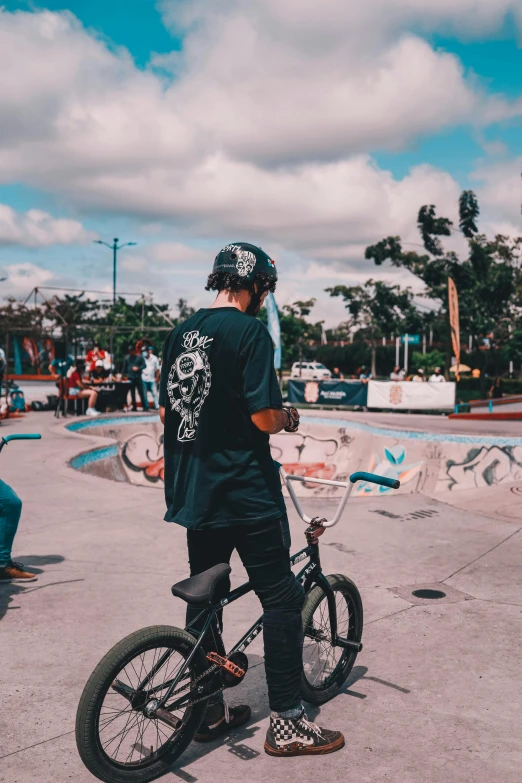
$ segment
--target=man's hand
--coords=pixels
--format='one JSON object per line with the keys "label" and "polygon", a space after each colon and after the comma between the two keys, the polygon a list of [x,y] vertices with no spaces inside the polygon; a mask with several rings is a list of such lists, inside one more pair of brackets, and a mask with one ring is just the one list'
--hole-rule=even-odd
{"label": "man's hand", "polygon": [[159,416],[162,423],[163,424],[165,424],[165,407],[161,406],[159,408]]}
{"label": "man's hand", "polygon": [[266,408],[255,413],[251,416],[251,420],[258,429],[268,434],[275,434],[285,429],[289,426],[290,422],[289,416],[286,409],[276,409]]}

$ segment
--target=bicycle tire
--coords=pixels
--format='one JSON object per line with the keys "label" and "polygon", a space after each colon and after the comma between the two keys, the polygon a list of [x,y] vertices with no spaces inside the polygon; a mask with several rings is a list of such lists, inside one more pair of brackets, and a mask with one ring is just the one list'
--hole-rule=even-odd
{"label": "bicycle tire", "polygon": [[[116,678],[136,657],[152,650],[171,649],[186,659],[194,647],[195,641],[194,637],[182,629],[168,626],[151,626],[135,632],[126,637],[109,650],[96,667],[87,682],[80,699],[76,719],[76,743],[79,754],[85,766],[96,778],[107,783],[146,783],[168,772],[172,764],[183,752],[195,736],[204,714],[206,701],[187,708],[181,730],[167,729],[174,732],[153,761],[152,756],[148,764],[146,758],[140,766],[129,768],[113,760],[104,752],[99,734],[99,722],[104,700]],[[192,661],[190,671],[194,677],[205,671],[206,659],[203,651],[199,650]]]}
{"label": "bicycle tire", "polygon": [[[303,629],[304,633],[302,686],[302,697],[306,702],[317,705],[327,702],[337,694],[346,681],[354,665],[358,652],[331,645],[331,635],[326,594],[320,586],[316,585],[307,594],[302,612]],[[344,575],[337,574],[326,577],[335,594],[338,611],[338,635],[355,642],[361,642],[363,627],[363,609],[360,594],[355,584]],[[317,684],[317,674],[312,681],[313,668],[318,669],[313,658],[314,648],[317,655],[325,657],[327,661],[335,662],[335,667],[330,664],[328,673],[324,680]],[[347,621],[343,623],[343,616],[339,617],[339,609],[337,601],[340,595],[348,608]],[[312,637],[319,630],[327,637],[319,640]],[[319,628],[317,616],[318,609],[320,613]],[[339,656],[337,661],[335,657],[336,652]]]}

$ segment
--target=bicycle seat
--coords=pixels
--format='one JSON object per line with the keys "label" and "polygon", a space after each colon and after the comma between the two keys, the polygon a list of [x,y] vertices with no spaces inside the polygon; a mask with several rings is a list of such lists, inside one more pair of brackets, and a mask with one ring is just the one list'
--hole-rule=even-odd
{"label": "bicycle seat", "polygon": [[206,605],[216,600],[218,592],[221,588],[226,588],[221,591],[223,598],[229,587],[228,577],[231,571],[230,565],[226,564],[219,564],[199,574],[179,582],[172,586],[172,594],[191,604],[198,606]]}

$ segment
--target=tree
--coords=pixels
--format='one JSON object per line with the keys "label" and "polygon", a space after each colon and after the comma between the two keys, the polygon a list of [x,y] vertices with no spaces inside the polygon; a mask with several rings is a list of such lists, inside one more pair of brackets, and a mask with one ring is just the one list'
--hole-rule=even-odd
{"label": "tree", "polygon": [[178,321],[184,321],[195,313],[195,309],[193,307],[189,306],[187,300],[180,297],[177,304],[178,316]]}
{"label": "tree", "polygon": [[412,366],[414,369],[418,369],[422,368],[427,374],[431,374],[437,366],[443,368],[445,359],[444,353],[436,349],[434,349],[424,354],[417,351],[412,352]]}
{"label": "tree", "polygon": [[459,224],[461,232],[468,238],[472,238],[478,231],[475,221],[479,214],[479,209],[478,202],[473,191],[468,190],[462,192],[459,201],[459,211],[460,219]]}
{"label": "tree", "polygon": [[[305,301],[297,301],[278,310],[281,331],[282,365],[287,368],[294,362],[301,359],[308,343],[320,342],[322,334],[322,322],[311,323],[305,319],[310,313],[315,303],[315,298]],[[262,308],[259,314],[259,319],[267,325],[267,315],[266,308]]]}
{"label": "tree", "polygon": [[402,289],[397,285],[391,286],[381,281],[374,281],[370,279],[364,285],[348,287],[343,285],[339,285],[325,289],[332,296],[341,296],[350,315],[349,323],[352,329],[356,327],[362,328],[367,333],[371,346],[371,371],[374,378],[376,374],[376,355],[377,341],[380,337],[406,330],[410,330],[421,320],[413,305],[413,295],[410,289]]}
{"label": "tree", "polygon": [[449,276],[454,280],[459,296],[461,330],[475,337],[489,333],[503,324],[516,325],[522,312],[522,279],[521,272],[522,236],[514,239],[498,234],[493,240],[477,232],[476,219],[479,213],[478,203],[473,191],[463,191],[459,201],[459,226],[468,242],[468,256],[463,261],[453,252],[444,252],[438,236],[451,234],[451,220],[436,217],[434,205],[421,207],[418,214],[418,225],[427,254],[402,250],[400,236],[390,236],[373,245],[366,248],[365,257],[380,265],[389,259],[394,266],[406,268],[425,283],[425,295],[440,303],[439,314],[447,321],[447,282]]}

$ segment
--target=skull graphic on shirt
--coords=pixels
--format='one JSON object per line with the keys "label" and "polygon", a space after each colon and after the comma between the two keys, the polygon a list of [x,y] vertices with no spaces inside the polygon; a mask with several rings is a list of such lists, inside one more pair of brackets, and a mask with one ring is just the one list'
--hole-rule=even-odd
{"label": "skull graphic on shirt", "polygon": [[211,384],[211,374],[209,362],[206,353],[196,342],[195,347],[180,354],[175,361],[170,370],[167,383],[167,390],[172,410],[176,411],[181,415],[181,419],[178,430],[177,439],[182,442],[194,440],[197,433],[198,421],[202,406],[209,392]]}

